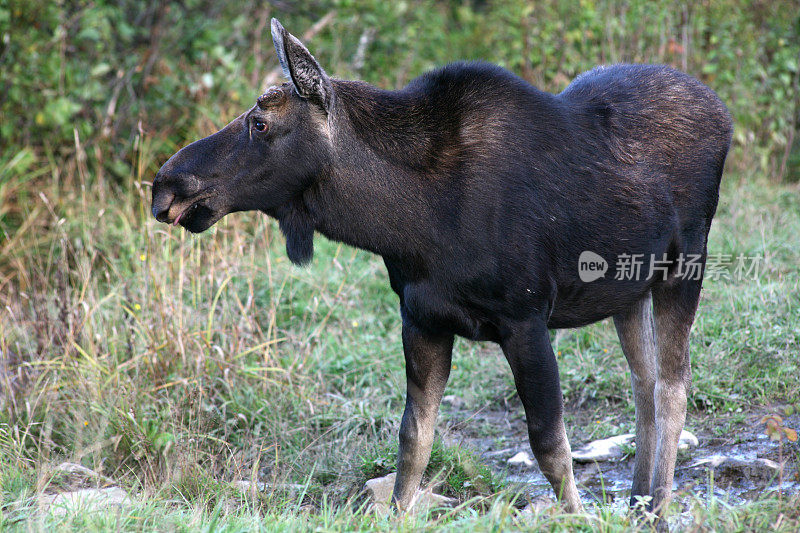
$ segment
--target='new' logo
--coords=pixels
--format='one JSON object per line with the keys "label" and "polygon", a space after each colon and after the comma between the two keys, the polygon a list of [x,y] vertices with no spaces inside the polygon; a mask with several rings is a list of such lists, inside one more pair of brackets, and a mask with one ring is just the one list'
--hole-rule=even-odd
{"label": "'new' logo", "polygon": [[608,263],[602,256],[590,251],[583,251],[579,257],[579,276],[582,282],[589,283],[603,277],[608,269]]}

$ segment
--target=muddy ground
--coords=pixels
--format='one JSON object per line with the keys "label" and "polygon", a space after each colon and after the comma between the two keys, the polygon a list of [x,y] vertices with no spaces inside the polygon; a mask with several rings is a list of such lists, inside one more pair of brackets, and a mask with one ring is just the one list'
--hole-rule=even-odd
{"label": "muddy ground", "polygon": [[[782,444],[769,439],[760,420],[765,414],[782,413],[782,407],[777,406],[773,409],[755,409],[751,412],[737,414],[735,423],[723,417],[699,417],[690,415],[686,423],[699,440],[698,447],[679,452],[675,478],[676,502],[687,501],[692,497],[706,498],[711,488],[717,497],[733,505],[756,499],[768,492],[775,492],[781,487],[784,494],[800,493],[800,475],[798,471],[799,446],[784,439]],[[445,439],[472,448],[495,473],[520,488],[534,502],[544,503],[553,500],[552,490],[534,462],[532,466],[510,465],[508,460],[522,450],[530,454],[522,406],[510,401],[500,409],[466,410],[457,398],[447,397],[443,405],[442,414],[446,424]],[[586,464],[574,463],[575,476],[583,502],[603,502],[616,506],[628,505],[634,460],[631,453],[618,460]],[[597,409],[585,404],[580,407],[566,405],[568,431],[573,450],[593,440],[589,437],[592,422],[597,416]],[[785,427],[800,429],[800,414],[783,417]],[[488,427],[499,429],[488,437],[484,429]],[[633,416],[623,413],[621,419],[629,419],[632,427]]]}

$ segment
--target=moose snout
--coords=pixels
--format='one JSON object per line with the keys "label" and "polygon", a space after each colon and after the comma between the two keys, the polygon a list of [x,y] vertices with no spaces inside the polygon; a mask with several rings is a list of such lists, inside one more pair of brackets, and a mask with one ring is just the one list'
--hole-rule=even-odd
{"label": "moose snout", "polygon": [[174,172],[167,168],[169,162],[159,170],[153,182],[152,191],[152,214],[158,221],[167,223],[171,221],[170,213],[172,206],[176,204],[179,200],[190,198],[198,192],[200,188],[200,183],[197,177],[193,175],[180,172]]}
{"label": "moose snout", "polygon": [[152,204],[152,214],[159,222],[163,222],[165,223],[169,221],[168,216],[170,207],[175,198],[174,194],[168,191],[164,191],[160,193],[157,192],[154,184]]}
{"label": "moose snout", "polygon": [[174,181],[168,179],[162,168],[157,174],[153,182],[152,191],[152,215],[160,222],[168,222],[168,216],[169,210],[176,196],[168,181]]}

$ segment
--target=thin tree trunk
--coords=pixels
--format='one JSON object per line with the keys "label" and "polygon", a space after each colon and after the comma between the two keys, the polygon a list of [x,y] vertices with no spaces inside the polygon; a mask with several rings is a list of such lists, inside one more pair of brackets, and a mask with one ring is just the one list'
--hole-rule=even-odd
{"label": "thin tree trunk", "polygon": [[782,159],[778,176],[778,181],[783,181],[786,175],[787,166],[794,142],[796,133],[798,129],[798,121],[800,113],[800,51],[797,60],[797,66],[793,82],[794,103],[788,138]]}

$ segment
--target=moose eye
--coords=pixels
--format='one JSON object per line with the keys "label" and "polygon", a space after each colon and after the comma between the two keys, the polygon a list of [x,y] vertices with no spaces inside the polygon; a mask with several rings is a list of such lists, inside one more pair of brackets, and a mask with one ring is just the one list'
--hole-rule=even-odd
{"label": "moose eye", "polygon": [[253,123],[254,130],[255,129],[260,132],[265,132],[268,128],[267,123],[259,120],[255,120]]}

